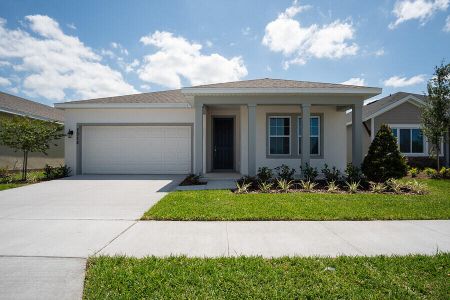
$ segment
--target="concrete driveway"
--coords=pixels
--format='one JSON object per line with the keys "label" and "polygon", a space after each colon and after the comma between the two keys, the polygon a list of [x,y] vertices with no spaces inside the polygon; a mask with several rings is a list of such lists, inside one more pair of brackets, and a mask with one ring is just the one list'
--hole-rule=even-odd
{"label": "concrete driveway", "polygon": [[184,176],[154,176],[150,175],[122,176],[76,176],[61,180],[46,182],[0,192],[0,299],[81,299],[86,257],[97,253],[109,244],[123,232],[130,228],[147,209],[162,198],[166,193],[178,185]]}

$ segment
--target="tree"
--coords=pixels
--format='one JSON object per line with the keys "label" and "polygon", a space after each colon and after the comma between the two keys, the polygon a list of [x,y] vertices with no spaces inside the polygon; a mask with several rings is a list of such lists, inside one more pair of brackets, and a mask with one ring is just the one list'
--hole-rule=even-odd
{"label": "tree", "polygon": [[368,153],[364,159],[362,166],[362,170],[367,179],[376,182],[383,182],[391,178],[401,178],[407,174],[407,167],[406,160],[400,152],[395,138],[389,126],[383,124],[377,133],[369,148]]}
{"label": "tree", "polygon": [[427,88],[428,93],[427,98],[423,107],[421,116],[422,122],[422,129],[423,133],[426,137],[431,148],[431,154],[436,157],[438,171],[440,167],[439,158],[439,154],[441,150],[441,141],[447,139],[448,139],[448,132],[450,124],[450,87],[449,83],[450,79],[450,64],[445,65],[442,62],[440,66],[436,66],[434,76],[428,81]]}
{"label": "tree", "polygon": [[26,181],[27,175],[28,154],[31,152],[38,152],[47,155],[47,151],[50,147],[51,142],[59,139],[64,136],[63,131],[63,126],[55,122],[51,122],[32,119],[27,117],[19,117],[18,116],[11,118],[6,118],[0,121],[0,143],[17,151],[23,152],[22,176],[22,180]]}

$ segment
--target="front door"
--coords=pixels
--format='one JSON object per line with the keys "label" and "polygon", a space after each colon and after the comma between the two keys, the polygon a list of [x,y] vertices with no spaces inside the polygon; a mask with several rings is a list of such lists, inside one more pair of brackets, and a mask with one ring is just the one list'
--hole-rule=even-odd
{"label": "front door", "polygon": [[213,120],[213,170],[233,170],[234,154],[234,118],[225,117],[214,117]]}

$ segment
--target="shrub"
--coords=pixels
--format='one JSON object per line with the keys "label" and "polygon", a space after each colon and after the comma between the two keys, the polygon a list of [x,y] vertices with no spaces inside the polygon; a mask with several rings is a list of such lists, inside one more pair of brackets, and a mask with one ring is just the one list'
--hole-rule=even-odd
{"label": "shrub", "polygon": [[341,177],[341,174],[339,170],[334,165],[330,170],[327,164],[325,164],[322,170],[323,175],[324,175],[327,182],[329,183],[334,181],[339,181]]}
{"label": "shrub", "polygon": [[360,184],[359,180],[358,182],[346,182],[347,187],[349,192],[352,193],[352,194],[357,192],[360,185]]}
{"label": "shrub", "polygon": [[413,181],[409,181],[405,184],[407,189],[411,192],[419,195],[426,194],[428,191],[428,189],[426,185],[422,183],[420,183],[416,180],[411,180]]}
{"label": "shrub", "polygon": [[10,177],[10,173],[9,173],[7,168],[0,168],[0,183],[7,183],[9,181]]}
{"label": "shrub", "polygon": [[350,163],[348,163],[346,168],[345,171],[345,178],[347,182],[359,182],[363,180],[363,175],[360,168],[356,166],[354,166]]}
{"label": "shrub", "polygon": [[288,166],[284,164],[283,164],[280,166],[275,168],[276,172],[277,170],[277,175],[278,179],[282,179],[288,181],[292,181],[295,171],[295,170],[293,167],[292,169]]}
{"label": "shrub", "polygon": [[258,181],[263,182],[267,182],[271,181],[273,177],[273,173],[272,169],[271,169],[267,167],[261,167],[258,169],[257,176]]}
{"label": "shrub", "polygon": [[318,174],[317,168],[315,168],[311,167],[307,162],[304,167],[302,166],[300,166],[300,167],[304,180],[309,181],[313,181],[317,178]]}
{"label": "shrub", "polygon": [[277,179],[277,184],[280,190],[286,193],[289,191],[293,184],[293,180],[289,181],[285,179]]}
{"label": "shrub", "polygon": [[410,168],[409,173],[413,179],[414,178],[418,176],[417,175],[421,172],[416,168]]}
{"label": "shrub", "polygon": [[250,183],[252,182],[246,182],[244,181],[240,183],[238,182],[236,182],[236,189],[237,187],[236,193],[242,194],[244,193],[248,193],[249,190],[252,184]]}
{"label": "shrub", "polygon": [[58,167],[53,167],[47,164],[44,168],[44,177],[49,180],[67,177],[70,175],[71,171],[70,167],[69,167],[65,165],[61,165]]}
{"label": "shrub", "polygon": [[386,125],[382,125],[380,129],[377,133],[369,148],[368,153],[364,159],[362,166],[362,171],[369,181],[383,182],[391,178],[401,178],[407,174],[407,167],[406,160],[400,152],[395,138],[390,128]]}
{"label": "shrub", "polygon": [[435,179],[439,177],[439,173],[435,169],[431,168],[426,168],[424,171],[426,175],[430,178],[434,178]]}
{"label": "shrub", "polygon": [[311,181],[306,181],[302,180],[301,182],[301,186],[303,190],[310,192],[310,191],[314,190],[314,189],[316,186],[318,184]]}
{"label": "shrub", "polygon": [[339,189],[339,188],[335,181],[330,181],[329,183],[328,181],[327,190],[328,192],[333,193],[337,192]]}
{"label": "shrub", "polygon": [[269,193],[271,190],[273,186],[273,183],[265,181],[261,181],[258,186],[259,190],[264,193]]}
{"label": "shrub", "polygon": [[373,193],[382,193],[386,190],[386,186],[382,183],[374,182],[370,182],[370,188]]}
{"label": "shrub", "polygon": [[450,178],[450,168],[442,167],[439,172],[439,177],[442,178],[446,179]]}
{"label": "shrub", "polygon": [[401,182],[395,179],[388,179],[390,180],[386,181],[386,184],[391,191],[397,194],[399,194],[401,193],[404,186]]}

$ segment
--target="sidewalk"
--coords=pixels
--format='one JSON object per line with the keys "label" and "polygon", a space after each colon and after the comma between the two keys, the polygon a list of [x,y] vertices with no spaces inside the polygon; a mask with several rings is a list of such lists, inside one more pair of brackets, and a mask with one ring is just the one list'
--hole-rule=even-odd
{"label": "sidewalk", "polygon": [[260,255],[264,257],[299,256],[380,255],[434,254],[438,251],[446,252],[450,251],[450,220],[436,220],[431,221],[286,221],[266,222],[262,221],[236,222],[183,222],[161,221],[144,221],[138,222],[99,252],[100,255],[115,255],[120,254],[137,257],[152,255],[160,256],[183,255],[198,257],[208,257],[250,255]]}

